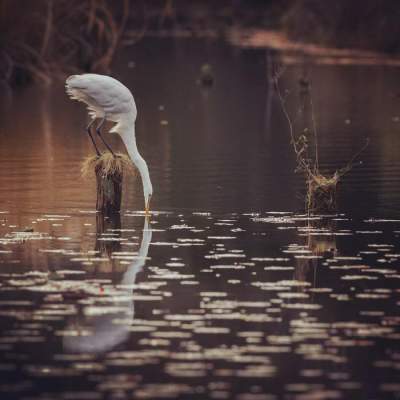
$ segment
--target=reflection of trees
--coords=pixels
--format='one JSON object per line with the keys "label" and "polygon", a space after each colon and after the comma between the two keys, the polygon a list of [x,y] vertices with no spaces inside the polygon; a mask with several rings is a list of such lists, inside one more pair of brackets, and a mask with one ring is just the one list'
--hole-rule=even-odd
{"label": "reflection of trees", "polygon": [[26,83],[33,77],[48,82],[56,75],[74,68],[92,71],[108,71],[120,38],[129,15],[130,0],[118,1],[118,6],[112,5],[105,0],[40,0],[27,2],[22,0],[4,0],[1,4],[0,20],[3,50],[0,55],[0,78],[17,84]]}
{"label": "reflection of trees", "polygon": [[379,1],[373,0],[361,0],[326,2],[322,2],[318,0],[300,0],[292,2],[291,6],[287,8],[283,21],[285,29],[297,40],[308,41],[341,47],[372,48],[389,51],[399,50],[398,38],[400,31],[398,20],[398,0],[392,0]]}

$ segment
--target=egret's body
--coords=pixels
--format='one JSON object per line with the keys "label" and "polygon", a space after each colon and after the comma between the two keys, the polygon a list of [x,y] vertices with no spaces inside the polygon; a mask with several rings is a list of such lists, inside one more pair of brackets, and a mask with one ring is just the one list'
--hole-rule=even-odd
{"label": "egret's body", "polygon": [[73,99],[86,103],[92,121],[89,125],[88,132],[98,153],[97,147],[90,132],[90,127],[98,117],[102,120],[96,130],[97,133],[107,147],[111,150],[104,140],[101,135],[100,129],[104,121],[107,120],[117,123],[110,131],[117,133],[121,136],[130,157],[138,169],[142,179],[146,211],[148,211],[150,199],[153,193],[152,185],[147,164],[137,149],[135,133],[135,122],[137,114],[136,105],[132,94],[129,89],[117,80],[109,76],[94,74],[84,74],[80,75],[73,75],[66,79],[66,90],[69,96]]}

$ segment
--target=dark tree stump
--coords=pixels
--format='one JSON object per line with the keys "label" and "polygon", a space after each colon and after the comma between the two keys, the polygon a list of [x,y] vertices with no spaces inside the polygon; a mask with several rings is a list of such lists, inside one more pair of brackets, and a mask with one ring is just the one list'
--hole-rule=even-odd
{"label": "dark tree stump", "polygon": [[120,212],[121,207],[122,191],[122,186],[123,174],[118,171],[113,171],[106,174],[104,172],[104,168],[102,163],[98,163],[95,168],[97,191],[97,195],[96,210],[107,215],[115,213]]}
{"label": "dark tree stump", "polygon": [[87,157],[82,164],[81,171],[83,177],[86,178],[92,177],[93,170],[96,176],[96,188],[97,192],[96,209],[99,212],[107,216],[120,212],[121,208],[123,174],[128,173],[134,173],[135,169],[130,159],[127,155],[119,153],[114,155],[109,152],[105,152],[99,156],[96,155]]}

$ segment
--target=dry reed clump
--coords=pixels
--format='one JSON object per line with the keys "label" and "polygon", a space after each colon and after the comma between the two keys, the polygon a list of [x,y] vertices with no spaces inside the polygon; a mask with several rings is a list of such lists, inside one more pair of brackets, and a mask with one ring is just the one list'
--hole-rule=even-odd
{"label": "dry reed clump", "polygon": [[306,207],[309,212],[316,213],[325,213],[335,212],[336,208],[336,201],[337,185],[340,179],[340,175],[336,173],[333,176],[327,177],[320,174],[318,175],[312,175],[308,177],[307,184],[307,188]]}
{"label": "dry reed clump", "polygon": [[105,178],[105,177],[116,176],[122,176],[126,172],[136,175],[136,169],[128,156],[124,154],[117,152],[115,156],[108,152],[106,152],[99,156],[96,155],[87,157],[83,162],[81,169],[81,173],[84,178],[89,178],[94,172]]}

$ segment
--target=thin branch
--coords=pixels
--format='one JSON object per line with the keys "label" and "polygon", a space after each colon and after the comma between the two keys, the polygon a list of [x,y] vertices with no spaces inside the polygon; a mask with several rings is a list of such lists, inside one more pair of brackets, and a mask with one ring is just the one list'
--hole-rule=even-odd
{"label": "thin branch", "polygon": [[312,127],[314,139],[315,153],[315,170],[317,171],[319,168],[319,163],[318,144],[318,139],[316,123],[314,111],[314,107],[311,92],[311,87],[310,90],[310,101],[311,113]]}
{"label": "thin branch", "polygon": [[[297,161],[302,170],[308,174],[306,175],[312,174],[310,168],[302,154],[304,153],[305,147],[303,137],[300,137],[297,141],[295,137],[293,125],[285,104],[285,100],[282,95],[279,85],[278,78],[274,76],[274,80],[278,97],[280,101],[281,107],[289,126],[289,130],[292,144],[297,157]],[[303,143],[303,144],[300,148],[297,146]]]}
{"label": "thin branch", "polygon": [[47,6],[46,21],[42,44],[40,52],[40,57],[44,57],[48,47],[52,33],[53,21],[53,0],[47,0]]}
{"label": "thin branch", "polygon": [[352,169],[356,160],[365,150],[368,146],[370,142],[369,138],[367,138],[365,143],[363,147],[350,159],[346,166],[342,168],[336,172],[337,176],[340,178],[342,177]]}

